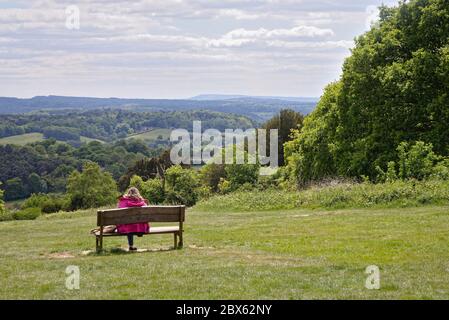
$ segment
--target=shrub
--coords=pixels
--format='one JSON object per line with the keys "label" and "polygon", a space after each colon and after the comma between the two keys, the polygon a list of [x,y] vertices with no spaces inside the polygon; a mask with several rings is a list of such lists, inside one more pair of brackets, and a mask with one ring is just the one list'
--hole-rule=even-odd
{"label": "shrub", "polygon": [[144,197],[148,199],[150,203],[157,204],[163,203],[165,199],[165,194],[163,184],[161,179],[155,178],[154,179],[150,179],[143,184],[142,190]]}
{"label": "shrub", "polygon": [[199,174],[200,178],[202,184],[211,188],[211,190],[215,192],[219,191],[219,188],[220,180],[226,177],[225,165],[219,164],[209,163],[211,164],[207,164],[202,167]]}
{"label": "shrub", "polygon": [[206,199],[210,198],[213,194],[211,187],[207,186],[199,186],[196,191],[200,200],[205,199]]}
{"label": "shrub", "polygon": [[137,175],[133,175],[130,180],[129,188],[130,187],[134,187],[138,189],[140,190],[138,191],[142,191],[144,182],[142,178],[141,177]]}
{"label": "shrub", "polygon": [[399,159],[399,177],[404,180],[413,178],[418,180],[422,180],[429,177],[433,173],[433,169],[438,160],[442,159],[434,153],[432,144],[427,144],[421,141],[417,141],[413,146],[403,141],[397,148]]}
{"label": "shrub", "polygon": [[164,202],[165,198],[165,193],[163,183],[161,179],[156,178],[145,181],[140,177],[134,174],[130,181],[130,187],[136,187],[144,198],[148,199],[150,203],[155,204],[160,204]]}
{"label": "shrub", "polygon": [[88,162],[84,164],[82,172],[75,171],[68,177],[67,191],[70,201],[70,210],[93,208],[113,204],[118,196],[117,185],[110,174],[102,171],[98,164],[92,162]]}
{"label": "shrub", "polygon": [[58,212],[62,210],[68,209],[70,206],[69,200],[65,197],[53,195],[43,194],[33,194],[22,204],[21,209],[34,208],[40,208],[43,213],[53,213]]}
{"label": "shrub", "polygon": [[62,198],[51,198],[46,201],[42,203],[41,208],[42,213],[47,213],[47,214],[51,213],[55,213],[60,211],[64,209],[67,205],[66,204],[66,199]]}
{"label": "shrub", "polygon": [[228,180],[230,185],[230,189],[233,191],[236,190],[243,185],[248,184],[253,186],[258,182],[260,165],[251,164],[233,164],[231,165],[226,165],[225,169],[227,181]]}
{"label": "shrub", "polygon": [[227,180],[222,178],[219,183],[218,186],[218,191],[222,194],[226,194],[232,191],[231,188],[230,182]]}
{"label": "shrub", "polygon": [[185,169],[178,165],[170,167],[165,173],[166,185],[166,195],[165,202],[172,204],[183,204],[189,206],[194,205],[197,201],[199,196],[198,195],[197,189],[199,186],[199,180],[197,174],[194,170],[190,169]]}
{"label": "shrub", "polygon": [[33,193],[30,197],[25,200],[21,207],[21,209],[34,208],[38,208],[36,207],[42,208],[42,205],[51,198],[50,197],[50,196],[46,194],[38,193]]}
{"label": "shrub", "polygon": [[9,212],[5,210],[1,213],[0,214],[0,222],[13,220],[14,219],[11,212]]}
{"label": "shrub", "polygon": [[29,208],[14,212],[13,213],[12,215],[15,220],[33,220],[40,216],[41,214],[41,209],[39,208]]}
{"label": "shrub", "polygon": [[392,182],[375,184],[369,183],[344,183],[335,185],[319,186],[299,191],[293,191],[273,189],[246,191],[238,191],[223,195],[219,195],[200,201],[195,208],[201,211],[252,211],[275,210],[285,210],[298,208],[317,209],[365,208],[376,207],[402,207],[428,205],[449,205],[449,181],[437,180],[427,180],[421,181],[413,180],[403,181],[399,180]]}
{"label": "shrub", "polygon": [[433,148],[432,144],[427,144],[421,141],[417,141],[413,146],[406,142],[402,142],[397,148],[398,162],[398,171],[396,168],[396,164],[394,161],[388,162],[387,168],[387,172],[384,172],[379,166],[375,167],[378,172],[377,180],[380,182],[392,182],[398,179],[404,180],[408,180],[412,179],[421,180],[432,178],[445,179],[449,179],[449,160],[437,155],[433,152]]}

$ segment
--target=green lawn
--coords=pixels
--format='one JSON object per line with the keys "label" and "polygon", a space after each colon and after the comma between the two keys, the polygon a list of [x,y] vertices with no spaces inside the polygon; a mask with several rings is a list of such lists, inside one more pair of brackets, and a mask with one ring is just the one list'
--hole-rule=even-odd
{"label": "green lawn", "polygon": [[169,129],[159,128],[150,131],[138,134],[131,135],[126,138],[129,139],[139,139],[143,140],[154,141],[158,140],[158,136],[162,136],[164,141],[170,138],[171,130]]}
{"label": "green lawn", "polygon": [[[0,299],[22,298],[43,299],[107,299],[262,299],[380,299],[449,299],[449,206],[400,209],[360,209],[332,211],[305,210],[223,213],[188,211],[185,229],[185,249],[171,251],[172,237],[167,235],[149,236],[137,239],[136,245],[161,251],[130,254],[111,249],[125,246],[125,238],[105,239],[105,246],[109,251],[101,255],[82,253],[94,248],[94,240],[87,232],[96,224],[94,211],[45,216],[35,221],[0,222]],[[78,265],[81,271],[81,289],[72,291],[65,289],[65,268],[69,265]],[[381,290],[369,290],[365,288],[365,267],[376,264],[380,268]]]}
{"label": "green lawn", "polygon": [[17,145],[25,145],[29,143],[39,142],[44,140],[43,134],[41,133],[28,133],[26,134],[12,136],[4,138],[0,138],[0,145],[12,144]]}

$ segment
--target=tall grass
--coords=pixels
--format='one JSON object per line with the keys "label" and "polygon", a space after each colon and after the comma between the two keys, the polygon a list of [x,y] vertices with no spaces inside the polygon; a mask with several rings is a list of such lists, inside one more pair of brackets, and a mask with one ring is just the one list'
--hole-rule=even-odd
{"label": "tall grass", "polygon": [[195,208],[199,211],[249,211],[282,210],[299,208],[316,209],[368,208],[375,207],[413,207],[427,205],[444,205],[449,204],[449,181],[433,180],[435,181],[397,181],[390,183],[375,184],[367,183],[358,184],[354,183],[345,183],[323,187],[317,186],[301,191],[287,191],[270,189],[262,191],[240,191],[225,195],[220,195],[199,202]]}

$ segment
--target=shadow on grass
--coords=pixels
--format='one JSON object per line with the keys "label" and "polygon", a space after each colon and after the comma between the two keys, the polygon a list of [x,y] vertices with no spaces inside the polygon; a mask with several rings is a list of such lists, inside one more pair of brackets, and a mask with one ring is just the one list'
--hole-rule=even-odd
{"label": "shadow on grass", "polygon": [[148,253],[167,252],[176,251],[180,249],[180,248],[176,249],[173,247],[165,247],[167,248],[147,249],[139,249],[136,251],[130,251],[126,249],[120,248],[103,249],[101,252],[97,252],[94,250],[90,250],[84,251],[83,250],[82,255],[87,256],[101,256],[122,255],[130,255],[142,253]]}

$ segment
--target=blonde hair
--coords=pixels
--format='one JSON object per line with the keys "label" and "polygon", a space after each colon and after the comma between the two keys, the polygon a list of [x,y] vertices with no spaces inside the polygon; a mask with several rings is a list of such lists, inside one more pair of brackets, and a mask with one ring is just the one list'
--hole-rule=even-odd
{"label": "blonde hair", "polygon": [[143,198],[140,193],[138,189],[136,187],[133,187],[129,188],[125,195],[125,196],[129,198],[133,198],[141,200],[143,200]]}

